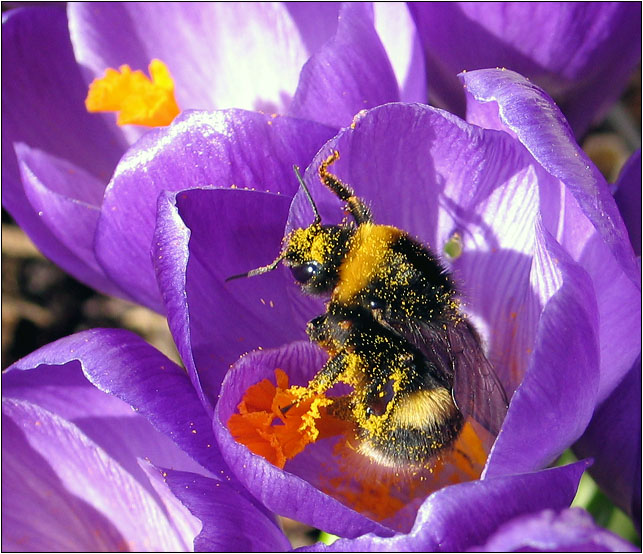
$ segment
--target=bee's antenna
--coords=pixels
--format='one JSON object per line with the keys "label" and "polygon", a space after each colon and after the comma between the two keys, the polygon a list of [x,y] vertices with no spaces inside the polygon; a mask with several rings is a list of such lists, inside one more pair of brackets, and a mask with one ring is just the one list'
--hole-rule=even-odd
{"label": "bee's antenna", "polygon": [[285,256],[285,252],[282,252],[277,259],[274,260],[271,264],[254,269],[248,272],[231,276],[225,279],[225,282],[240,278],[250,277],[263,274],[271,271],[275,269]]}
{"label": "bee's antenna", "polygon": [[[234,275],[225,279],[225,282],[241,278],[250,277],[267,273],[275,269],[284,258],[285,256],[285,250],[271,263],[268,265],[257,268],[245,273]],[[314,224],[319,224],[321,221],[321,217],[310,193],[304,181],[300,172],[300,168],[295,164],[293,168],[297,178],[306,195],[314,213]]]}
{"label": "bee's antenna", "polygon": [[297,178],[301,186],[305,193],[314,213],[314,220],[313,224],[319,224],[321,221],[321,217],[316,206],[308,188],[307,187],[302,177],[300,172],[300,168],[296,165],[294,165],[293,168]]}

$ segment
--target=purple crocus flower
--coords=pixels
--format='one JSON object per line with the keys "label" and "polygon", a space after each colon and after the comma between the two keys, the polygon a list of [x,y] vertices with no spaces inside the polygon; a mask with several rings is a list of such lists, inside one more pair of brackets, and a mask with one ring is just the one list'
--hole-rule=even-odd
{"label": "purple crocus flower", "polygon": [[[339,206],[316,180],[315,169],[331,150],[340,151],[336,173],[370,201],[378,221],[406,228],[439,251],[458,232],[464,250],[450,266],[463,285],[467,311],[476,318],[488,345],[490,358],[513,399],[502,430],[487,461],[483,479],[532,471],[545,466],[582,435],[596,406],[616,389],[640,353],[640,276],[627,233],[605,181],[575,143],[568,126],[551,100],[541,91],[511,71],[491,70],[464,74],[463,79],[470,97],[469,120],[482,126],[468,124],[444,112],[417,105],[387,105],[369,111],[324,146],[311,165],[308,184],[319,203],[324,222],[341,218]],[[168,267],[179,260],[186,265],[186,284],[165,297],[184,313],[170,320],[174,334],[206,344],[205,329],[225,327],[227,345],[255,333],[237,319],[254,305],[257,331],[274,327],[275,321],[295,321],[297,330],[323,307],[303,302],[286,271],[218,287],[224,277],[271,261],[283,234],[279,225],[269,249],[253,237],[255,255],[247,256],[240,233],[248,218],[247,209],[232,204],[207,217],[201,207],[208,206],[205,190],[166,196],[160,205],[156,253],[165,260],[159,264],[159,282],[171,283]],[[224,456],[241,481],[273,510],[312,523],[320,507],[312,499],[333,469],[318,462],[333,457],[333,444],[301,454],[285,465],[286,474],[231,439],[226,424],[249,385],[263,378],[271,379],[274,368],[285,368],[297,384],[304,384],[320,366],[312,347],[299,346],[245,356],[226,377],[215,411],[215,431]],[[221,237],[209,244],[211,254],[227,244],[243,261],[194,262],[186,253],[188,229],[191,243],[197,245],[200,237]],[[327,512],[336,513],[333,530],[344,537],[352,533],[350,511],[323,497]],[[188,367],[213,405],[212,374],[199,371],[209,360],[202,351]],[[302,194],[290,205],[289,228],[307,225],[312,217]],[[191,315],[191,304],[201,307],[209,302],[211,322],[202,330]],[[221,225],[223,213],[237,213],[237,230],[226,231]],[[282,486],[257,484],[255,476],[270,473]],[[302,495],[308,502],[295,501],[302,479],[311,486]],[[264,331],[261,346],[274,346]],[[389,529],[404,525],[393,517]],[[317,465],[324,469],[315,475],[309,469]]]}
{"label": "purple crocus flower", "polygon": [[592,122],[603,116],[625,87],[631,71],[640,59],[641,25],[641,5],[622,2],[556,2],[534,2],[527,4],[516,2],[427,2],[409,4],[424,48],[431,101],[460,115],[464,114],[465,100],[456,76],[459,72],[492,67],[501,67],[517,71],[548,92],[557,102],[577,136],[581,136]]}
{"label": "purple crocus flower", "polygon": [[[70,3],[67,9],[38,7],[13,10],[3,17],[3,204],[46,256],[80,280],[101,291],[133,300],[157,310],[163,310],[145,243],[143,260],[136,244],[130,245],[129,230],[117,228],[106,216],[114,206],[100,212],[103,199],[109,205],[113,185],[107,186],[117,163],[128,147],[148,129],[136,126],[117,127],[114,114],[88,114],[84,103],[89,84],[108,69],[127,64],[133,69],[146,69],[153,58],[162,59],[172,75],[176,100],[181,110],[235,107],[272,113],[285,113],[310,121],[311,132],[301,131],[301,135],[311,137],[301,145],[299,154],[291,153],[291,162],[303,164],[340,126],[347,125],[355,112],[389,101],[423,101],[426,97],[422,59],[412,20],[404,5],[378,7],[376,24],[370,5],[264,4],[205,3],[176,5],[164,3],[112,3],[99,6],[92,3]],[[116,267],[124,261],[138,269],[124,279]],[[156,198],[148,197],[144,214],[155,209]],[[166,188],[178,190],[188,185],[184,182],[166,183]],[[326,70],[327,64],[333,65],[332,79]],[[334,126],[323,134],[321,124]]]}
{"label": "purple crocus flower", "polygon": [[[458,233],[463,251],[449,264],[461,285],[467,310],[480,327],[496,369],[513,399],[505,424],[493,447],[482,480],[444,488],[399,516],[380,522],[355,509],[355,503],[324,494],[320,460],[329,461],[336,476],[342,473],[329,446],[320,442],[279,469],[232,439],[226,424],[249,385],[273,376],[274,367],[288,368],[292,382],[305,382],[324,361],[318,349],[301,341],[305,322],[324,308],[320,303],[303,297],[282,270],[251,281],[224,284],[224,278],[274,259],[285,229],[309,224],[310,215],[290,168],[293,163],[305,165],[324,142],[335,134],[335,123],[233,110],[184,113],[167,129],[149,132],[130,148],[116,170],[102,207],[96,240],[97,264],[133,298],[165,311],[196,396],[185,402],[214,422],[214,436],[229,470],[196,458],[210,474],[182,464],[154,464],[196,474],[170,490],[201,520],[209,537],[217,526],[202,498],[186,498],[183,489],[209,490],[217,471],[229,471],[260,503],[256,509],[284,514],[358,541],[354,547],[383,548],[382,541],[405,548],[473,548],[490,540],[498,526],[520,516],[515,528],[537,520],[542,530],[553,523],[545,509],[561,510],[569,504],[583,464],[542,470],[585,431],[596,405],[613,395],[640,353],[640,274],[622,221],[603,179],[578,148],[561,115],[547,96],[511,71],[481,71],[463,76],[470,100],[467,123],[447,113],[422,105],[390,104],[366,112],[328,142],[314,158],[306,175],[326,222],[338,221],[342,210],[313,177],[318,163],[334,148],[342,154],[335,171],[372,204],[378,221],[405,228],[440,251]],[[120,348],[109,348],[98,333],[90,342],[106,382],[98,387],[120,397],[110,372]],[[64,355],[51,357],[41,350],[18,368],[79,364],[76,344],[66,344]],[[179,399],[158,397],[156,377],[145,379],[146,400],[157,400],[149,419],[160,417]],[[298,104],[313,113],[319,106],[310,87],[308,100]],[[62,411],[55,428],[65,429],[72,416]],[[42,196],[40,207],[60,206],[52,195]],[[9,403],[14,422],[29,418]],[[143,475],[131,466],[140,486],[148,486]],[[237,361],[240,354],[259,347],[266,347]],[[102,446],[92,429],[82,432]],[[149,244],[153,245],[153,266],[149,265]],[[188,527],[184,514],[176,526]],[[186,544],[190,533],[176,534]],[[46,438],[36,444],[46,452]],[[469,506],[464,516],[455,506]],[[23,163],[22,174],[34,173]],[[222,381],[230,363],[235,367]]]}

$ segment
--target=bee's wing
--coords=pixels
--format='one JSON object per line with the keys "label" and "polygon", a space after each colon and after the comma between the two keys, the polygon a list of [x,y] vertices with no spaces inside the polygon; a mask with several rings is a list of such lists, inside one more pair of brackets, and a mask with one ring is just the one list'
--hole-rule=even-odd
{"label": "bee's wing", "polygon": [[439,370],[453,387],[455,401],[458,408],[465,417],[470,416],[496,436],[505,417],[508,405],[507,398],[503,387],[484,353],[478,334],[466,319],[445,324],[433,324],[415,321],[397,326],[396,330],[419,349],[431,364]]}
{"label": "bee's wing", "polygon": [[459,410],[466,416],[470,416],[477,421],[493,434],[497,435],[504,420],[508,406],[506,393],[493,368],[484,353],[478,334],[468,321],[462,319],[454,325],[447,325],[447,333],[454,364],[454,397]]}

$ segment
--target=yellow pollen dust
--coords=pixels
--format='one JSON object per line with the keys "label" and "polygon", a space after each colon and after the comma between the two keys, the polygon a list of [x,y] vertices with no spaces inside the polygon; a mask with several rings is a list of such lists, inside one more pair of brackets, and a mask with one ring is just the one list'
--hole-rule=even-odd
{"label": "yellow pollen dust", "polygon": [[333,247],[333,245],[319,224],[314,224],[306,228],[294,230],[288,238],[288,251],[296,258],[304,260],[312,259],[321,263],[325,263]]}
{"label": "yellow pollen dust", "polygon": [[117,124],[121,126],[131,124],[152,127],[169,125],[180,112],[174,93],[174,82],[166,65],[158,59],[154,59],[149,65],[150,80],[141,70],[132,71],[128,65],[121,65],[118,70],[109,67],[105,72],[104,77],[95,79],[90,85],[85,103],[88,112],[118,112]]}

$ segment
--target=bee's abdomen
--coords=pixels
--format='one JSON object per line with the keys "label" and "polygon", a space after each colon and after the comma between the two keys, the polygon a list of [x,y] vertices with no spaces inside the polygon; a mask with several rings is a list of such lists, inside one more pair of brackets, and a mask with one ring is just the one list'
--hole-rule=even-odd
{"label": "bee's abdomen", "polygon": [[409,466],[427,466],[435,456],[451,447],[459,435],[463,425],[463,417],[454,404],[450,392],[444,387],[434,389],[425,389],[416,391],[404,399],[399,400],[392,413],[376,428],[370,425],[362,429],[360,451],[381,464],[390,467]]}

